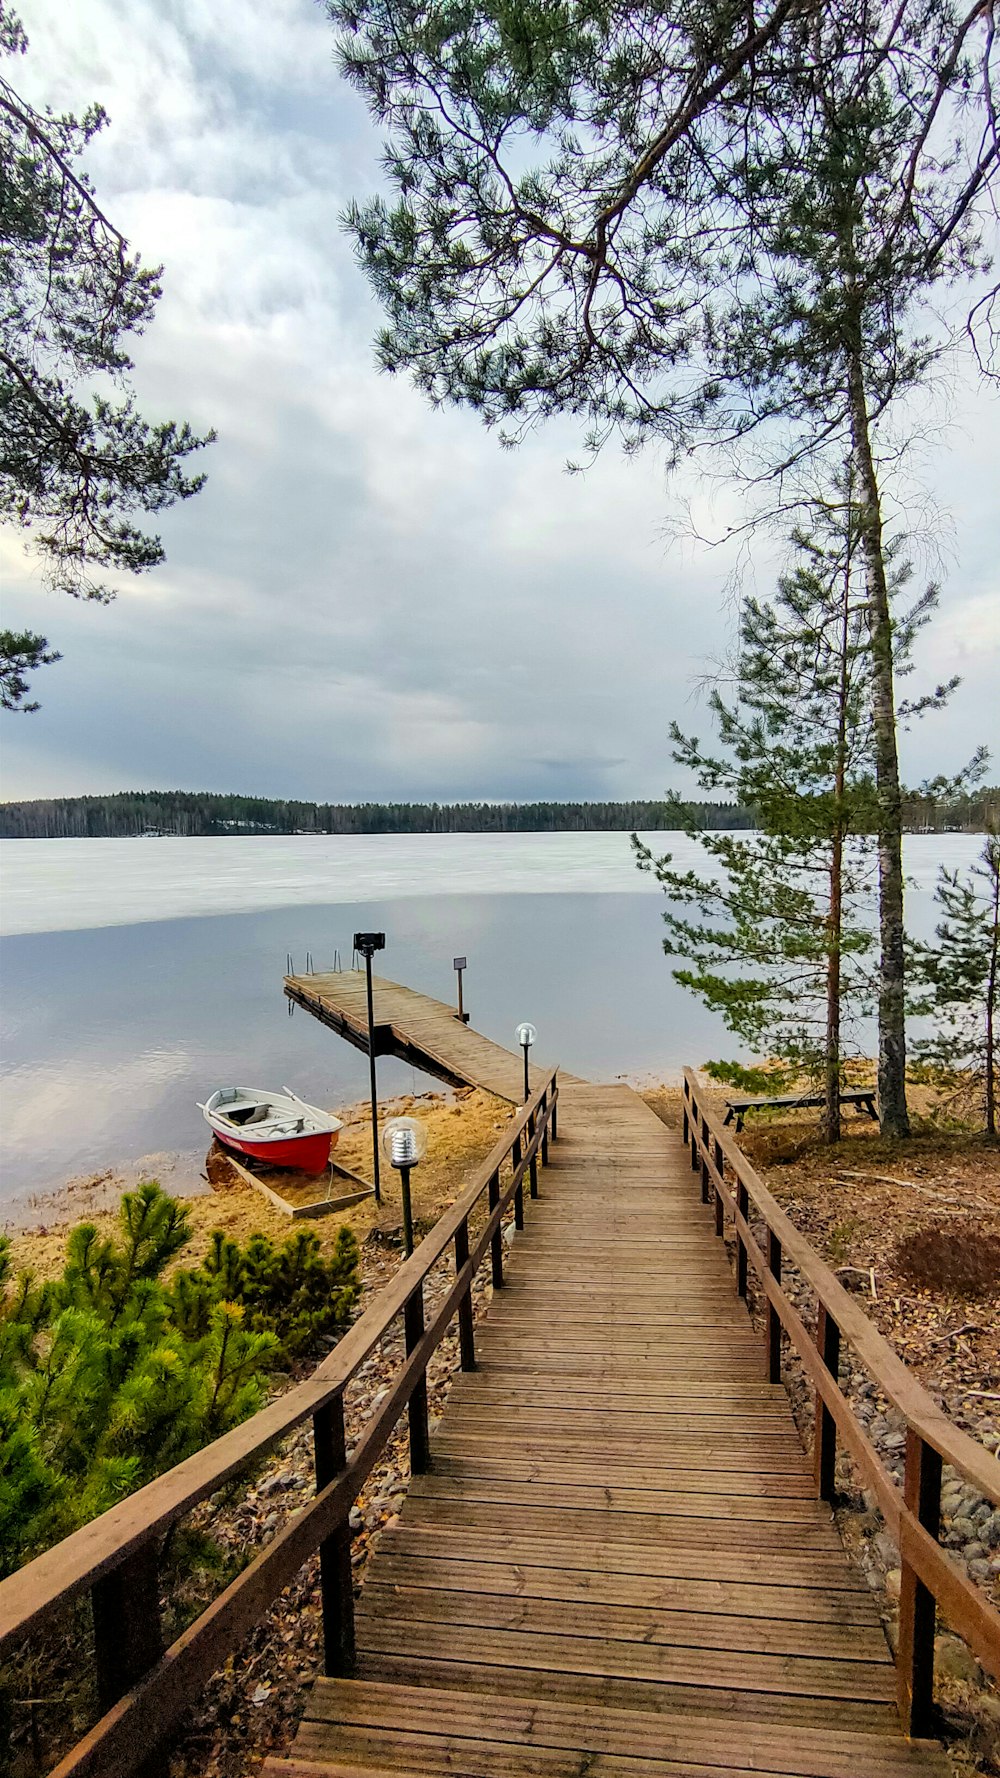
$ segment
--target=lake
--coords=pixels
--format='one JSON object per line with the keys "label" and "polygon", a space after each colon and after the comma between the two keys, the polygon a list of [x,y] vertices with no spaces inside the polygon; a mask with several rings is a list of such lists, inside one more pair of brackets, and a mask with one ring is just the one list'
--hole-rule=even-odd
{"label": "lake", "polygon": [[[538,1026],[536,1057],[595,1079],[671,1077],[686,1063],[735,1052],[720,1022],[674,983],[660,948],[662,893],[633,866],[627,834],[587,834],[0,841],[2,1205],[10,1218],[24,1216],[27,1196],[57,1187],[66,1179],[145,1159],[150,1172],[167,1171],[168,1160],[195,1168],[207,1148],[196,1100],[236,1077],[255,1085],[291,1085],[306,1098],[334,1107],[366,1096],[368,1060],[299,1010],[291,1019],[281,988],[289,952],[300,971],[310,951],[316,969],[330,968],[336,949],[349,967],[354,929],[386,930],[379,972],[447,1001],[454,999],[453,954],[469,956],[464,993],[474,1026],[506,1045],[524,1017]],[[977,835],[926,835],[906,839],[911,929],[929,933],[937,866],[969,865],[982,845]],[[388,1057],[379,1061],[379,1090],[389,1096],[437,1084]],[[654,848],[694,862],[696,848],[681,835],[657,834]]]}

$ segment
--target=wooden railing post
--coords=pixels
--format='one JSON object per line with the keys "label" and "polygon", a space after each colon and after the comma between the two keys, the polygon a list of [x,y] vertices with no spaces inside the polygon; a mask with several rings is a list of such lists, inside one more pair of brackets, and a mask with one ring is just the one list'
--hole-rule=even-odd
{"label": "wooden railing post", "polygon": [[[748,1284],[748,1254],[745,1241],[741,1233],[737,1230],[736,1275],[737,1294],[746,1300]],[[737,1210],[744,1220],[748,1220],[749,1200],[747,1188],[742,1179],[738,1178],[736,1190]]]}
{"label": "wooden railing post", "polygon": [[[473,1309],[471,1284],[460,1300],[458,1311],[461,1364],[462,1371],[476,1370]],[[455,1233],[455,1265],[457,1275],[469,1260],[469,1241],[468,1218],[465,1218]]]}
{"label": "wooden railing post", "polygon": [[[514,1195],[514,1223],[516,1229],[523,1230],[524,1226],[523,1191],[523,1179],[517,1184]],[[512,1164],[515,1171],[520,1166],[522,1157],[522,1148],[520,1136],[514,1138],[512,1154]]]}
{"label": "wooden railing post", "polygon": [[682,1096],[682,1139],[686,1145],[689,1140],[689,1110],[690,1088],[689,1081],[685,1078],[683,1083]]}
{"label": "wooden railing post", "polygon": [[[324,1671],[329,1677],[346,1676],[353,1671],[355,1656],[354,1604],[350,1529],[346,1516],[330,1536],[320,1543],[320,1585],[324,1648]],[[343,1396],[338,1394],[313,1415],[315,1477],[317,1492],[322,1491],[347,1465]]]}
{"label": "wooden railing post", "polygon": [[159,1597],[158,1547],[155,1539],[148,1540],[112,1570],[95,1581],[91,1588],[98,1700],[102,1715],[129,1691],[159,1659],[163,1652]]}
{"label": "wooden railing post", "polygon": [[[425,1473],[430,1467],[428,1405],[425,1370],[414,1389],[408,1404],[410,1459],[411,1474]],[[404,1312],[405,1345],[407,1356],[414,1350],[424,1333],[423,1283],[421,1279],[407,1301]]]}
{"label": "wooden railing post", "polygon": [[[529,1165],[529,1194],[532,1199],[537,1199],[538,1191],[537,1151],[531,1157]],[[534,1137],[536,1130],[536,1117],[533,1112],[528,1120],[527,1133],[529,1146]],[[523,1208],[522,1211],[522,1223],[523,1227]]]}
{"label": "wooden railing post", "polygon": [[553,1081],[553,1093],[550,1123],[550,1132],[552,1141],[558,1140],[558,1090],[555,1078]]}
{"label": "wooden railing post", "polygon": [[[781,1321],[778,1312],[768,1298],[765,1311],[766,1323],[767,1374],[769,1383],[779,1383],[781,1379]],[[766,1246],[766,1257],[768,1269],[776,1282],[780,1282],[782,1253],[780,1239],[768,1228]]]}
{"label": "wooden railing post", "polygon": [[690,1115],[687,1121],[690,1147],[691,1167],[692,1171],[698,1171],[699,1165],[699,1157],[697,1136],[698,1112],[693,1093],[690,1102]]}
{"label": "wooden railing post", "polygon": [[[832,1501],[835,1489],[836,1421],[817,1392],[815,1407],[814,1460],[817,1495],[821,1499]],[[816,1345],[826,1368],[836,1380],[839,1375],[840,1347],[840,1327],[821,1301],[817,1316]]]}
{"label": "wooden railing post", "polygon": [[[541,1113],[543,1130],[541,1145],[541,1157],[543,1168],[549,1165],[548,1143],[549,1139],[550,1107],[549,1108],[548,1088],[546,1088],[541,1101]],[[537,1190],[532,1194],[537,1196]]]}
{"label": "wooden railing post", "polygon": [[[928,1736],[932,1729],[936,1606],[932,1592],[921,1582],[903,1550],[901,1557],[898,1652],[897,1657],[897,1701],[905,1733],[915,1738]],[[904,1487],[905,1503],[934,1538],[939,1536],[942,1457],[914,1428],[907,1427]]]}
{"label": "wooden railing post", "polygon": [[[720,1185],[716,1183],[715,1188],[715,1234],[720,1237],[724,1234],[724,1201]],[[713,1159],[720,1181],[724,1178],[725,1161],[722,1147],[719,1139],[714,1139]]]}
{"label": "wooden railing post", "polygon": [[[502,1233],[499,1225],[491,1239],[492,1280],[494,1290],[503,1287],[503,1266]],[[499,1185],[499,1173],[495,1172],[491,1177],[488,1184],[488,1204],[491,1215],[499,1203],[500,1194]]]}

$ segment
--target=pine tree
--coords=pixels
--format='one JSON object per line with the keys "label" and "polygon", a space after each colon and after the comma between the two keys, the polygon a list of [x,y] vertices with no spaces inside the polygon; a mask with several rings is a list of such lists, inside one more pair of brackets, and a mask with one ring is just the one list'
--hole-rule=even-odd
{"label": "pine tree", "polygon": [[990,1137],[997,1137],[1000,1096],[1000,834],[995,830],[988,834],[978,861],[967,874],[941,867],[935,897],[942,915],[935,929],[936,944],[912,943],[913,996],[910,1010],[934,1021],[934,1031],[913,1041],[913,1051],[940,1082],[973,1086],[982,1101],[985,1127]]}
{"label": "pine tree", "polygon": [[451,6],[447,0],[326,0],[341,35],[341,63],[386,130],[385,168],[394,195],[350,208],[360,260],[389,319],[377,342],[383,368],[408,371],[432,400],[468,404],[512,439],[555,413],[584,419],[591,451],[617,435],[629,451],[655,440],[675,463],[708,443],[786,514],[800,479],[853,456],[871,629],[880,882],[879,1103],[883,1131],[906,1134],[902,826],[884,500],[904,442],[885,435],[895,408],[925,384],[952,331],[929,326],[931,286],[969,281],[982,267],[981,235],[1000,161],[991,75],[994,35],[989,8],[929,0],[924,4],[767,5],[750,13],[708,0],[671,6]]}
{"label": "pine tree", "polygon": [[[187,472],[187,459],[215,436],[197,436],[187,424],[144,421],[128,386],[130,342],[148,326],[160,295],[159,268],[143,267],[98,202],[79,158],[108,120],[101,106],[91,106],[81,118],[36,110],[0,75],[0,519],[30,533],[52,586],[80,598],[108,602],[115,593],[98,575],[111,571],[145,572],[165,558],[160,538],[142,530],[135,515],[157,513],[199,491],[205,476]],[[26,701],[28,671],[60,659],[42,636],[0,630],[0,701],[8,709],[37,709]],[[0,57],[17,58],[29,47],[21,22],[4,0],[0,0]]]}
{"label": "pine tree", "polygon": [[[824,1095],[824,1134],[832,1142],[840,1136],[839,1098],[851,1028],[871,1007],[876,984],[871,960],[874,940],[868,915],[873,879],[873,833],[878,824],[872,687],[874,674],[870,612],[861,559],[861,521],[848,467],[833,500],[816,505],[813,528],[793,534],[794,564],[771,601],[746,600],[742,609],[732,702],[715,689],[710,699],[722,753],[713,757],[672,724],[674,757],[708,791],[724,790],[757,811],[755,836],[697,834],[713,872],[677,871],[670,857],[658,861],[635,839],[640,867],[654,872],[668,895],[666,953],[683,959],[674,978],[700,996],[751,1050],[783,1065],[766,1073],[731,1063],[713,1065],[716,1075],[759,1092],[806,1076]],[[931,588],[906,612],[896,612],[894,645],[897,661],[906,667],[914,636],[934,608],[936,593]],[[904,707],[911,716],[942,704],[952,685]],[[908,578],[908,566],[893,566],[891,588],[897,603]]]}
{"label": "pine tree", "polygon": [[151,1182],[122,1197],[117,1238],[103,1238],[87,1223],[71,1231],[62,1277],[38,1287],[29,1273],[10,1280],[9,1243],[0,1242],[0,1562],[4,1573],[251,1414],[264,1402],[268,1374],[288,1359],[309,1350],[320,1334],[345,1327],[359,1295],[357,1242],[350,1229],[341,1229],[328,1260],[313,1232],[298,1233],[280,1247],[255,1235],[244,1249],[217,1233],[203,1267],[178,1271],[168,1286],[161,1274],[189,1239],[189,1213]]}

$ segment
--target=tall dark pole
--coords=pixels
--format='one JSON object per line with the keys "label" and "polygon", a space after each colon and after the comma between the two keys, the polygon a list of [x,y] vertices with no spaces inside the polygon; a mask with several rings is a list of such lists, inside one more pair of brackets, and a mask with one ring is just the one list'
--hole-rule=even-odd
{"label": "tall dark pole", "polygon": [[374,1195],[377,1204],[381,1203],[378,1128],[378,1108],[375,1053],[374,1044],[374,1018],[372,972],[372,954],[370,950],[365,950],[368,1027],[368,1040],[370,1071],[370,1086],[373,1158]]}
{"label": "tall dark pole", "polygon": [[410,1178],[410,1166],[400,1166],[400,1175],[403,1217],[404,1246],[405,1253],[408,1258],[413,1253],[413,1231]]}
{"label": "tall dark pole", "polygon": [[523,1045],[524,1071],[524,1101],[526,1104],[530,1096],[529,1075],[529,1049],[530,1047],[527,1043]]}

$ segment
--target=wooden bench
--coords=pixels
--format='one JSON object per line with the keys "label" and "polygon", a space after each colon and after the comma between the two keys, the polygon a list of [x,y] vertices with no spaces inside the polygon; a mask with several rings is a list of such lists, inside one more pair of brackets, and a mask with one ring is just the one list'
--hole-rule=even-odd
{"label": "wooden bench", "polygon": [[[728,1125],[736,1117],[735,1133],[739,1134],[742,1130],[746,1113],[752,1110],[769,1109],[821,1107],[825,1102],[825,1095],[821,1093],[808,1093],[771,1097],[763,1096],[727,1100],[724,1124]],[[843,1090],[839,1095],[840,1105],[858,1105],[876,1122],[878,1118],[876,1106],[876,1087]]]}

